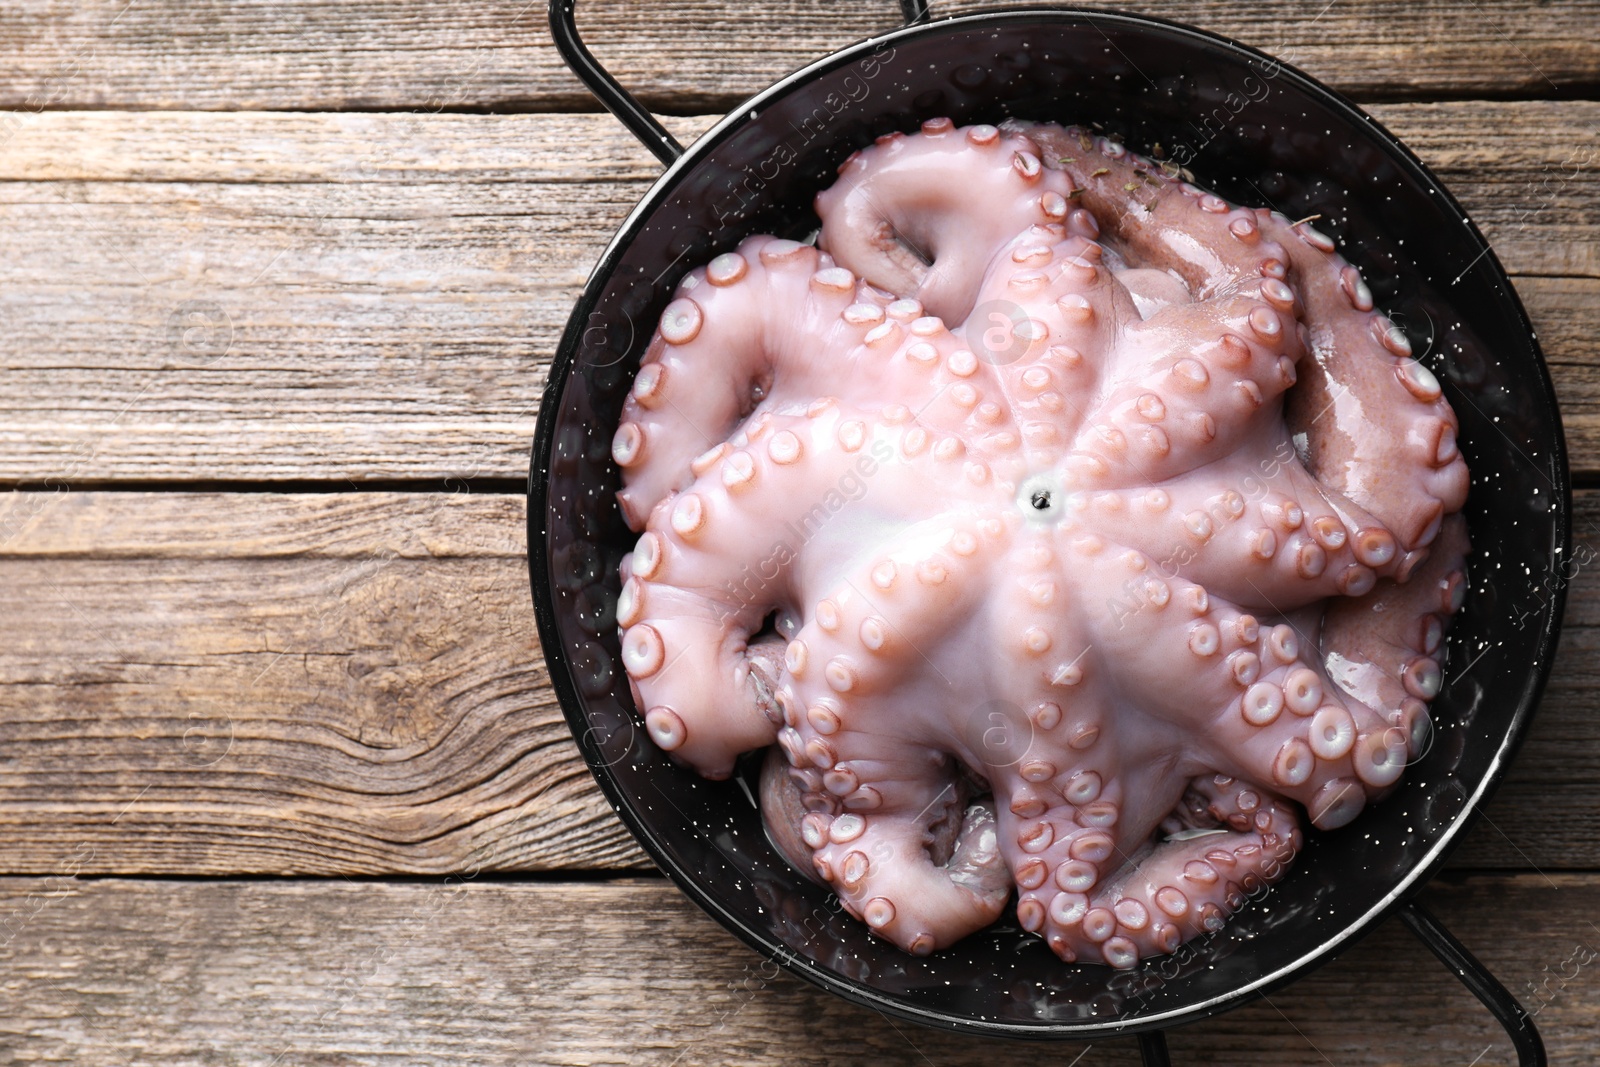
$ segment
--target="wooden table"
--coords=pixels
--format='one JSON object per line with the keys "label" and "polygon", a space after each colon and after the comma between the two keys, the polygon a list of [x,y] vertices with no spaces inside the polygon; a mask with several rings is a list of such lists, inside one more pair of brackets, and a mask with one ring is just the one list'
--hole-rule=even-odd
{"label": "wooden table", "polygon": [[[1136,1063],[1131,1041],[1049,1049],[963,1039],[895,1023],[769,971],[658,876],[599,798],[549,690],[527,595],[521,487],[546,362],[588,267],[658,166],[566,73],[549,42],[541,2],[0,1],[0,327],[0,480],[0,784],[0,1064],[989,1064],[1002,1056],[1091,1065]],[[1600,484],[1600,3],[1448,0],[1399,5],[1372,0],[1151,0],[1138,8],[1229,34],[1298,64],[1361,102],[1435,167],[1492,240],[1534,318],[1558,384],[1579,486]],[[1556,1064],[1593,1063],[1600,1036],[1600,692],[1600,581],[1588,567],[1576,574],[1555,678],[1522,756],[1482,822],[1425,898],[1537,1013]],[[1177,1064],[1498,1064],[1510,1049],[1478,1004],[1393,922],[1292,990],[1172,1036]],[[685,139],[783,71],[894,22],[889,0],[693,0],[667,5],[589,0],[582,23],[597,52]],[[1579,541],[1600,549],[1600,491],[1578,492]]]}

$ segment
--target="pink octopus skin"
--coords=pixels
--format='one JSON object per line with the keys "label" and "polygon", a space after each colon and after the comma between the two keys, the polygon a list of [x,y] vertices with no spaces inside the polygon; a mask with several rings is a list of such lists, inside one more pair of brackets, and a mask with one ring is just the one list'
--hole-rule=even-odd
{"label": "pink octopus skin", "polygon": [[640,542],[623,563],[622,658],[652,739],[707,777],[728,777],[740,753],[777,743],[763,780],[763,814],[775,843],[880,935],[916,955],[941,949],[996,920],[1016,888],[1016,918],[1064,959],[1127,967],[1221,926],[1254,887],[1280,877],[1303,842],[1302,821],[1338,828],[1391,788],[1428,736],[1427,702],[1440,691],[1444,627],[1464,595],[1466,468],[1455,446],[1456,419],[1435,382],[1325,235],[1265,210],[1235,207],[1114,143],[1072,127],[956,127],[939,119],[854,154],[815,204],[823,225],[816,247],[760,235],[685,276],[662,318],[626,404],[613,452],[626,480],[618,499]]}

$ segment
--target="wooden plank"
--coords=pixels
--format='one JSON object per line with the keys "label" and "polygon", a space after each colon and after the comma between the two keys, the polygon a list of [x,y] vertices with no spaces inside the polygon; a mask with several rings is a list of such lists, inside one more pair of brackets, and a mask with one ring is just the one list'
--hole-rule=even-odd
{"label": "wooden plank", "polygon": [[[587,269],[657,168],[609,116],[111,114],[78,112],[43,114],[0,155],[0,361],[9,387],[0,399],[0,481],[100,486],[121,480],[377,480],[523,476],[544,369]],[[1433,162],[1495,242],[1523,292],[1557,372],[1577,466],[1600,470],[1600,377],[1593,368],[1589,342],[1600,328],[1600,186],[1587,178],[1600,163],[1600,102],[1479,103],[1375,106],[1373,111]],[[672,120],[686,137],[710,120]],[[542,143],[570,146],[564,153],[531,150]]]}
{"label": "wooden plank", "polygon": [[[0,407],[0,478],[53,478],[72,484],[109,478],[382,479],[523,475],[545,365],[591,261],[655,168],[608,116],[184,116],[152,151],[133,149],[127,134],[150,117],[91,115],[75,134],[21,139],[0,169],[0,346],[10,387]],[[26,181],[32,165],[68,142],[73,163],[43,164],[50,181]],[[550,142],[585,144],[575,155],[529,150]],[[45,114],[40,128],[74,117]],[[294,160],[321,159],[307,171]]]}
{"label": "wooden plank", "polygon": [[[105,1064],[501,1064],[760,1065],[986,1065],[1022,1054],[1064,1064],[1137,1065],[1133,1039],[1029,1048],[899,1023],[816,990],[741,945],[659,879],[592,884],[76,881],[64,876],[0,882],[0,983],[8,1008],[0,1030],[13,1063]],[[1338,960],[1283,992],[1171,1035],[1173,1063],[1249,1067],[1506,1064],[1510,1044],[1477,1001],[1393,920]],[[1424,899],[1536,1014],[1554,1065],[1588,1065],[1600,1036],[1600,992],[1593,965],[1600,941],[1591,917],[1600,903],[1600,878],[1593,876],[1483,876],[1431,886]]]}
{"label": "wooden plank", "polygon": [[436,494],[356,493],[277,494],[273,493],[73,493],[62,487],[58,491],[12,491],[0,496],[0,560],[135,560],[392,559],[418,560],[522,559],[526,549],[524,497],[474,494],[464,489]]}
{"label": "wooden plank", "polygon": [[[594,105],[551,46],[542,3],[494,0],[464,8],[407,0],[394,3],[248,0],[223,6],[163,0],[136,5],[114,0],[76,6],[60,0],[12,1],[0,19],[0,50],[11,58],[0,107],[168,109],[571,109]],[[1186,21],[1266,50],[1357,97],[1542,93],[1600,83],[1599,6],[1593,0],[1528,7],[1513,0],[1438,0],[1406,6],[1363,0],[1309,6],[1285,0],[1106,0],[1098,6]],[[883,0],[790,0],[753,6],[728,0],[691,0],[666,6],[612,0],[582,3],[580,25],[601,60],[651,104],[722,111],[792,69],[898,22],[898,6]],[[941,16],[986,9],[981,0],[935,0],[933,11]]]}
{"label": "wooden plank", "polygon": [[[1415,152],[1460,200],[1511,274],[1571,275],[1600,279],[1600,198],[1595,197],[1596,173],[1600,171],[1600,103],[1539,101],[1513,104],[1465,103],[1371,106],[1368,110]],[[1536,126],[1552,123],[1563,130],[1557,139],[1531,138],[1517,124],[1519,119]],[[1488,116],[1475,140],[1462,136],[1473,115]]]}
{"label": "wooden plank", "polygon": [[0,510],[0,614],[10,625],[0,660],[0,829],[8,871],[27,871],[61,848],[84,844],[99,856],[89,869],[184,872],[440,873],[480,864],[491,869],[636,865],[643,859],[598,796],[547,684],[528,593],[521,498],[455,495],[16,494]]}
{"label": "wooden plank", "polygon": [[[578,756],[546,678],[527,589],[521,498],[472,494],[227,494],[11,493],[0,502],[0,616],[9,622],[0,651],[0,852],[9,873],[49,873],[62,855],[89,848],[89,873],[436,875],[479,866],[496,872],[649,866],[609,810]],[[1508,781],[1455,860],[1456,866],[1555,870],[1600,867],[1600,582],[1586,564],[1576,574],[1567,626],[1549,694]],[[1577,519],[1586,562],[1600,553],[1600,492],[1583,492]]]}
{"label": "wooden plank", "polygon": [[1555,385],[1569,453],[1569,463],[1574,473],[1591,477],[1600,466],[1600,364],[1596,363],[1593,339],[1600,328],[1600,275],[1588,277],[1555,277],[1517,276],[1512,280],[1532,322]]}

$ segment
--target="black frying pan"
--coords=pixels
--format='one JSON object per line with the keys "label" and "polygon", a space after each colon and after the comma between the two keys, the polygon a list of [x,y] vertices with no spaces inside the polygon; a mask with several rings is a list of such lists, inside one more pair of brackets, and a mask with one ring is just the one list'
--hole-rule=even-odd
{"label": "black frying pan", "polygon": [[[839,996],[916,1022],[991,1036],[1088,1040],[1138,1033],[1147,1065],[1167,1063],[1162,1028],[1223,1012],[1313,970],[1395,914],[1467,983],[1508,1029],[1524,1066],[1545,1063],[1541,1040],[1523,1008],[1413,897],[1470,827],[1522,740],[1550,669],[1565,597],[1559,564],[1570,557],[1568,469],[1555,394],[1527,318],[1502,268],[1460,206],[1411,153],[1368,115],[1290,66],[1222,38],[1155,19],[1069,9],[1009,10],[924,24],[919,0],[904,0],[909,26],[824,57],[749,99],[686,151],[590,57],[573,28],[573,0],[551,0],[551,26],[564,56],[600,99],[668,166],[601,255],[563,335],[543,398],[530,468],[528,527],[532,592],[551,678],[581,749],[603,791],[649,854],[688,896],[754,949]],[[1315,834],[1283,882],[1213,936],[1129,971],[1062,963],[1038,940],[1005,920],[946,951],[919,960],[868,934],[825,889],[796,877],[768,845],[753,798],[754,769],[717,784],[672,763],[648,740],[620,667],[614,615],[618,560],[634,543],[612,499],[620,478],[608,455],[621,404],[657,319],[679,276],[756,232],[804,239],[817,225],[811,202],[851,150],[937,115],[963,124],[1021,118],[1101,125],[1139,151],[1156,145],[1235,203],[1273,206],[1295,219],[1316,213],[1442,382],[1461,421],[1460,444],[1474,476],[1467,511],[1473,545],[1470,596],[1453,624],[1432,744],[1390,797],[1343,830]]]}

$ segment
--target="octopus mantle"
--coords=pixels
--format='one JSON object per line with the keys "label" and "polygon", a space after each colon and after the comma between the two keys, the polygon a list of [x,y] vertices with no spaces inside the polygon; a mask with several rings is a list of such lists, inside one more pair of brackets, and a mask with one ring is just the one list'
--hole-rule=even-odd
{"label": "octopus mantle", "polygon": [[818,247],[760,235],[687,275],[661,319],[613,441],[625,517],[643,535],[623,565],[622,658],[654,742],[711,778],[728,776],[739,753],[778,743],[763,779],[763,814],[775,843],[880,935],[915,954],[933,952],[996,920],[1016,887],[1016,918],[1063,958],[1127,967],[1221,925],[1254,888],[1280,877],[1302,843],[1302,817],[1321,829],[1344,825],[1393,784],[1429,734],[1426,704],[1440,689],[1443,628],[1464,594],[1466,469],[1455,446],[1456,421],[1436,382],[1325,235],[1266,210],[1235,207],[1101,137],[1053,126],[960,128],[939,119],[853,155],[818,201]]}

